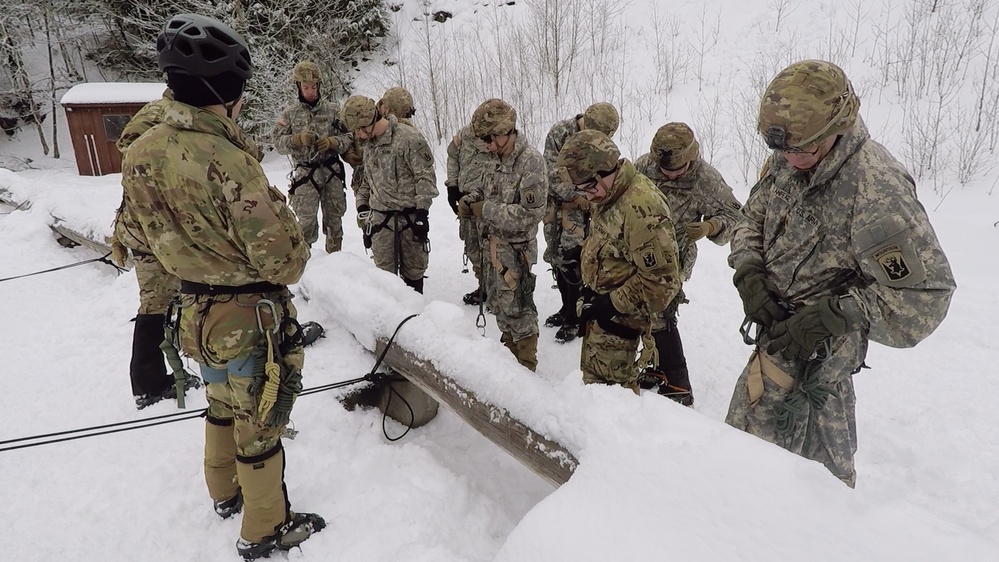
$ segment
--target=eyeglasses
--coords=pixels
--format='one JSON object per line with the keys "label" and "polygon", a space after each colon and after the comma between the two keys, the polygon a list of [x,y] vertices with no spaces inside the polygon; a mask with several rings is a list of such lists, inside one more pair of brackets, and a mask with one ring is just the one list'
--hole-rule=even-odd
{"label": "eyeglasses", "polygon": [[488,134],[476,137],[477,139],[487,145],[492,143],[496,136],[508,136],[515,131],[512,130],[502,134]]}
{"label": "eyeglasses", "polygon": [[817,144],[813,145],[815,149],[810,150],[799,148],[795,148],[777,149],[781,152],[788,154],[793,154],[803,156],[815,156],[818,152],[821,147]]}
{"label": "eyeglasses", "polygon": [[597,193],[599,189],[598,184],[598,180],[599,179],[595,178],[585,184],[574,185],[574,192],[582,194],[593,194]]}

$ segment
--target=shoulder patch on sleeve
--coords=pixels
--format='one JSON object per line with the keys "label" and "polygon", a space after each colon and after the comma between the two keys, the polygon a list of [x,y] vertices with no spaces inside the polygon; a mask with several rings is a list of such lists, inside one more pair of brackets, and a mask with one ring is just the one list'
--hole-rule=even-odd
{"label": "shoulder patch on sleeve", "polygon": [[901,219],[893,215],[884,218],[856,233],[856,242],[861,254],[859,258],[869,273],[875,277],[880,284],[895,288],[909,287],[923,282],[926,278],[925,268],[910,240],[907,227],[901,223]]}
{"label": "shoulder patch on sleeve", "polygon": [[520,200],[522,205],[527,208],[534,209],[545,206],[547,202],[546,193],[542,191],[543,182],[532,182],[521,185],[520,194]]}

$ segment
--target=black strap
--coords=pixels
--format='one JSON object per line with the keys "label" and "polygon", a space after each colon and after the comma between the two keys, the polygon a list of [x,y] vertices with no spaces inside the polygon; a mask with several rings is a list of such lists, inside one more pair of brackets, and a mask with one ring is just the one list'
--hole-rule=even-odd
{"label": "black strap", "polygon": [[184,294],[199,295],[232,295],[279,292],[287,288],[283,285],[279,285],[267,282],[258,282],[240,286],[228,286],[204,284],[190,281],[182,280],[180,293]]}
{"label": "black strap", "polygon": [[609,319],[598,318],[596,321],[605,332],[620,338],[630,340],[637,340],[642,334],[642,330],[634,329]]}
{"label": "black strap", "polygon": [[311,183],[319,192],[324,188],[316,182],[314,178],[315,172],[321,168],[325,168],[342,182],[345,182],[345,172],[339,157],[335,152],[332,155],[322,160],[307,162],[298,162],[295,168],[303,168],[309,171],[297,180],[293,180],[289,189],[289,194],[293,194],[296,189],[306,183]]}

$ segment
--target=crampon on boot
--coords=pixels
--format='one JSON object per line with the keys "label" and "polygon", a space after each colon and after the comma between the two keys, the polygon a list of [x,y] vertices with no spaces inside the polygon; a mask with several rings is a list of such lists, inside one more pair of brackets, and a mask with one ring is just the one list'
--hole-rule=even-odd
{"label": "crampon on boot", "polygon": [[667,380],[664,374],[651,368],[646,368],[639,374],[638,381],[639,387],[643,390],[649,390],[663,384],[667,384]]}
{"label": "crampon on boot", "polygon": [[464,295],[462,298],[463,303],[470,306],[478,306],[483,300],[484,295],[480,294],[480,290],[476,289]]}
{"label": "crampon on boot", "polygon": [[[176,385],[172,385],[159,392],[139,395],[134,397],[137,409],[140,410],[166,399],[177,399]],[[203,383],[200,378],[190,373],[185,371],[185,382],[184,387],[185,395],[188,390],[201,388]]]}
{"label": "crampon on boot", "polygon": [[283,525],[275,534],[265,538],[260,542],[249,542],[241,538],[236,541],[237,552],[247,561],[269,557],[274,550],[289,550],[299,545],[306,540],[313,534],[321,531],[326,525],[324,519],[317,514],[307,513],[292,514],[291,519]]}
{"label": "crampon on boot", "polygon": [[241,489],[237,489],[236,495],[226,500],[214,501],[214,510],[222,519],[226,519],[240,512],[243,506],[243,499]]}
{"label": "crampon on boot", "polygon": [[566,343],[576,339],[579,333],[579,325],[576,323],[566,323],[559,328],[560,329],[556,332],[555,339],[557,343]]}
{"label": "crampon on boot", "polygon": [[316,342],[319,339],[325,337],[325,329],[317,322],[312,321],[301,324],[301,328],[302,346],[309,346]]}
{"label": "crampon on boot", "polygon": [[561,310],[548,317],[545,321],[545,327],[559,327],[564,325],[565,321],[565,316]]}
{"label": "crampon on boot", "polygon": [[684,406],[692,407],[694,402],[694,401],[691,389],[686,389],[666,383],[663,383],[659,388],[657,393],[670,399]]}

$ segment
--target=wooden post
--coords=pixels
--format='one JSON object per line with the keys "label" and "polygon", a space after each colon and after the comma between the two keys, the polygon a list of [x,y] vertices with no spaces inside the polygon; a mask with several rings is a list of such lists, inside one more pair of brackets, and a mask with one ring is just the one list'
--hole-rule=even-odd
{"label": "wooden post", "polygon": [[[430,363],[417,357],[397,344],[393,344],[385,355],[384,362],[439,402],[445,404],[480,433],[498,445],[530,469],[556,486],[563,484],[569,479],[578,464],[577,459],[562,445],[540,434],[511,416],[505,409],[479,400],[474,393],[440,372]],[[380,356],[386,346],[387,340],[379,338],[374,355]]]}

